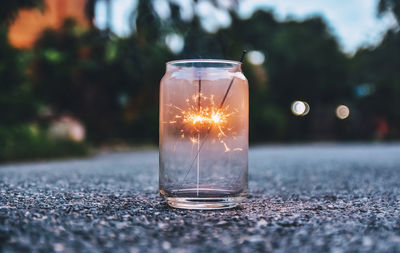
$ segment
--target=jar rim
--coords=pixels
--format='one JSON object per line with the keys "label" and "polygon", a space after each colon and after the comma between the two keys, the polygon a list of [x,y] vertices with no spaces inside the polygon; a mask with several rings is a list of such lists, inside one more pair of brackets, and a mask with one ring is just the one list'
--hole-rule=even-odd
{"label": "jar rim", "polygon": [[[166,63],[167,66],[184,67],[205,67],[224,68],[231,68],[239,66],[241,66],[242,63],[238,61],[229,60],[221,59],[179,59],[181,60],[176,60],[170,61]],[[197,65],[202,65],[200,66],[195,66]]]}

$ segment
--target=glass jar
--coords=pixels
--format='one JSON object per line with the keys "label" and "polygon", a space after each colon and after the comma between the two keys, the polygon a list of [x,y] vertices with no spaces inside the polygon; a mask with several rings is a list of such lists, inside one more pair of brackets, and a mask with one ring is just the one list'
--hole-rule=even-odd
{"label": "glass jar", "polygon": [[166,63],[166,72],[160,83],[159,156],[159,191],[171,207],[191,209],[218,209],[234,207],[247,196],[248,186],[248,81],[241,71],[241,62],[226,60],[179,60]]}

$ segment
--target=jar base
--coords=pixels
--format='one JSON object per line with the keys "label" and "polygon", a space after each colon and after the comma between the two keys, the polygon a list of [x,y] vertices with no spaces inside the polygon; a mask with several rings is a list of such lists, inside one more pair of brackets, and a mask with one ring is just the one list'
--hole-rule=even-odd
{"label": "jar base", "polygon": [[166,197],[169,206],[176,208],[183,209],[191,209],[204,210],[208,210],[227,209],[235,207],[246,198],[242,197],[238,197],[216,198],[196,198],[174,197]]}

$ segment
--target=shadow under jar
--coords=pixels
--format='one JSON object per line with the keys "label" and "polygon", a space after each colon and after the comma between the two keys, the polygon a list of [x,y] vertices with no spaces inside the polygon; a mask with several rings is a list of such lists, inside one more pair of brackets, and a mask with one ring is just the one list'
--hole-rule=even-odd
{"label": "shadow under jar", "polygon": [[166,72],[160,83],[160,119],[159,162],[160,166],[159,175],[159,191],[171,207],[191,209],[218,209],[234,207],[247,196],[248,187],[248,82],[241,70],[241,62],[225,60],[201,60],[178,60],[167,63]]}

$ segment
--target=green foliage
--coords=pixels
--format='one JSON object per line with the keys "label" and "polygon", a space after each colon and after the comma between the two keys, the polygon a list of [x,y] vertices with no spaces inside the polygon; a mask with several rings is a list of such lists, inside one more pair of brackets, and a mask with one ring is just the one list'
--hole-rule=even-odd
{"label": "green foliage", "polygon": [[48,138],[43,130],[33,125],[25,125],[17,125],[10,127],[0,127],[0,162],[33,159],[45,159],[57,157],[65,157],[86,155],[89,153],[89,149],[87,145],[83,143],[79,143],[65,140],[55,140]]}
{"label": "green foliage", "polygon": [[90,130],[89,133],[93,140],[98,136],[109,137],[107,130],[119,122],[118,104],[116,98],[121,91],[122,84],[119,80],[120,73],[110,62],[110,55],[107,51],[108,40],[106,35],[97,30],[92,30],[81,33],[72,20],[68,20],[59,31],[47,30],[36,44],[31,65],[33,70],[32,80],[35,87],[36,95],[43,101],[52,106],[56,113],[72,113],[83,121]]}
{"label": "green foliage", "polygon": [[[172,59],[172,55],[162,43],[146,44],[141,36],[147,36],[147,33],[140,33],[136,36],[126,39],[110,39],[106,34],[94,29],[82,33],[76,32],[76,25],[71,21],[67,21],[61,29],[57,31],[50,30],[45,32],[36,45],[32,62],[33,74],[32,78],[38,97],[47,104],[51,106],[57,114],[71,113],[82,121],[89,130],[89,137],[94,143],[115,138],[129,138],[137,141],[148,140],[157,141],[156,137],[158,117],[156,106],[158,99],[158,83],[163,73],[166,59]],[[146,123],[141,119],[146,117]]]}
{"label": "green foliage", "polygon": [[26,64],[24,61],[23,55],[17,50],[11,47],[7,41],[6,30],[0,28],[0,105],[0,110],[7,113],[1,113],[0,122],[0,126],[5,125],[16,124],[32,120],[36,114],[36,109],[38,105],[38,102],[32,94],[32,87],[28,82],[25,72]]}
{"label": "green foliage", "polygon": [[400,126],[400,73],[400,31],[388,31],[380,45],[375,48],[360,49],[356,54],[352,60],[352,79],[355,84],[370,84],[373,88],[373,92],[367,96],[358,98],[357,103],[361,110],[364,117],[363,122],[370,120],[375,120],[382,119],[388,122],[392,129],[392,137],[400,138],[400,134],[399,130]]}
{"label": "green foliage", "polygon": [[288,129],[288,117],[287,113],[279,108],[273,105],[265,105],[260,108],[251,108],[250,120],[253,124],[250,124],[250,139],[255,143],[262,143],[274,141],[280,141],[285,140],[287,133]]}
{"label": "green foliage", "polygon": [[[29,68],[30,58],[30,52],[25,52],[15,49],[9,45],[7,37],[7,27],[13,20],[16,16],[18,10],[26,8],[43,7],[43,0],[16,0],[14,1],[6,1],[1,4],[0,13],[0,116],[0,162],[28,159],[43,159],[47,158],[75,156],[88,154],[89,149],[86,144],[69,141],[53,140],[48,138],[44,130],[29,123],[37,119],[37,110],[41,102],[34,94],[34,88],[30,82],[27,73]],[[57,62],[57,57],[56,52],[49,51],[46,56]]]}

